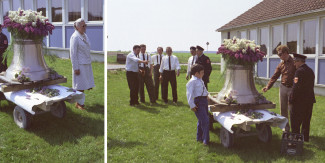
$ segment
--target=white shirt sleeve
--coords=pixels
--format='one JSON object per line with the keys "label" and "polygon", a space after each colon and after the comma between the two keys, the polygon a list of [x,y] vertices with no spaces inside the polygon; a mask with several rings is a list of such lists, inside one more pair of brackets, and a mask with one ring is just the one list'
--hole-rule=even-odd
{"label": "white shirt sleeve", "polygon": [[188,60],[187,73],[188,76],[190,76],[191,63],[190,58],[191,60],[191,56]]}
{"label": "white shirt sleeve", "polygon": [[190,80],[187,84],[186,86],[187,90],[186,92],[188,104],[189,104],[191,109],[195,107],[196,106],[194,102],[194,81],[192,80]]}
{"label": "white shirt sleeve", "polygon": [[130,55],[129,57],[132,61],[137,62],[141,61],[141,59],[140,59],[133,54],[134,55]]}
{"label": "white shirt sleeve", "polygon": [[175,55],[176,68],[176,70],[180,70],[181,68],[177,57]]}
{"label": "white shirt sleeve", "polygon": [[155,60],[154,60],[156,55],[152,55],[154,56],[151,56],[152,64],[154,64]]}
{"label": "white shirt sleeve", "polygon": [[161,61],[161,63],[159,71],[161,73],[163,73],[164,62],[164,58],[166,57],[163,57]]}

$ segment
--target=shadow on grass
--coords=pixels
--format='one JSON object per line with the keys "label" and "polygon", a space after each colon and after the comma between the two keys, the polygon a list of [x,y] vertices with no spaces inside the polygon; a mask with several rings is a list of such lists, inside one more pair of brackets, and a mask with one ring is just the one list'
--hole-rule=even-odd
{"label": "shadow on grass", "polygon": [[86,111],[89,112],[100,114],[104,114],[104,105],[98,104],[94,104],[96,105],[92,105],[86,106]]}
{"label": "shadow on grass", "polygon": [[[149,113],[156,114],[160,113],[160,111],[158,109],[154,108],[154,106],[147,107],[149,106],[143,104],[133,107],[141,110],[144,111],[145,111]],[[154,105],[156,106],[160,105],[158,104]]]}
{"label": "shadow on grass", "polygon": [[325,145],[324,147],[325,141],[325,137],[311,136],[310,137],[310,141],[309,143],[305,143],[304,146],[306,147],[317,148],[319,150],[325,151]]}
{"label": "shadow on grass", "polygon": [[120,140],[116,140],[109,137],[107,137],[108,143],[108,149],[111,149],[116,147],[121,148],[131,148],[137,146],[141,146],[139,145],[144,146],[148,144],[146,144],[141,142],[135,141],[127,141],[127,142]]}
{"label": "shadow on grass", "polygon": [[[310,150],[305,147],[302,156],[289,156],[280,154],[281,146],[281,141],[280,136],[273,134],[271,142],[265,143],[260,141],[257,136],[252,136],[237,138],[235,138],[234,144],[231,148],[227,149],[220,143],[220,137],[218,141],[210,140],[209,151],[211,153],[216,153],[222,155],[232,155],[236,154],[244,162],[272,162],[277,160],[282,159],[293,161],[302,161],[302,162],[310,160],[314,158],[314,152]],[[309,144],[305,145],[307,143],[303,144],[308,147],[309,146],[314,146],[320,150],[324,150],[325,148],[323,145],[325,142],[325,138],[317,137],[310,137],[313,144]],[[220,124],[216,125],[214,123],[214,128],[209,132],[215,134],[219,137],[220,133]]]}
{"label": "shadow on grass", "polygon": [[[32,121],[30,127],[26,131],[34,134],[45,140],[48,143],[52,145],[61,145],[68,142],[69,143],[77,144],[80,138],[87,136],[100,137],[104,136],[104,121],[95,119],[88,117],[83,116],[82,113],[77,113],[70,110],[71,108],[67,107],[67,112],[65,117],[61,119],[53,116],[50,112],[38,115],[32,116]],[[9,102],[9,105],[5,107],[1,107],[1,111],[5,112],[8,114],[12,115],[13,110],[15,105]]]}

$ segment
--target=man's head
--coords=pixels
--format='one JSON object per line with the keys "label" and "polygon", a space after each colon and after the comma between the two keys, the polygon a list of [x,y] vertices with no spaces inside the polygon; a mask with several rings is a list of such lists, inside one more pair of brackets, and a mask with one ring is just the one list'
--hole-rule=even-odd
{"label": "man's head", "polygon": [[198,46],[196,47],[197,51],[197,55],[200,56],[202,55],[204,50],[201,46]]}
{"label": "man's head", "polygon": [[134,45],[133,47],[133,51],[137,56],[139,54],[141,47],[138,45]]}
{"label": "man's head", "polygon": [[167,47],[166,50],[167,55],[170,56],[171,56],[172,52],[172,48],[171,47]]}
{"label": "man's head", "polygon": [[144,44],[142,44],[140,45],[141,49],[142,50],[140,50],[143,55],[146,51],[146,45]]}
{"label": "man's head", "polygon": [[157,50],[158,54],[160,54],[160,56],[163,52],[163,48],[162,47],[158,47]]}
{"label": "man's head", "polygon": [[285,61],[288,60],[289,56],[289,48],[285,45],[281,45],[276,48],[278,56],[280,57],[280,59]]}
{"label": "man's head", "polygon": [[190,52],[192,56],[195,56],[196,54],[196,47],[192,46],[190,48]]}
{"label": "man's head", "polygon": [[302,65],[305,64],[305,60],[307,57],[303,55],[294,53],[294,55],[293,53],[294,57],[293,61],[294,59],[294,64],[296,68],[298,68]]}
{"label": "man's head", "polygon": [[204,75],[204,67],[203,66],[199,64],[196,64],[192,66],[191,71],[191,75],[193,75],[197,77],[198,78],[202,78]]}
{"label": "man's head", "polygon": [[86,28],[87,26],[84,20],[85,19],[80,18],[78,19],[74,22],[74,27],[80,34],[84,34],[86,32]]}

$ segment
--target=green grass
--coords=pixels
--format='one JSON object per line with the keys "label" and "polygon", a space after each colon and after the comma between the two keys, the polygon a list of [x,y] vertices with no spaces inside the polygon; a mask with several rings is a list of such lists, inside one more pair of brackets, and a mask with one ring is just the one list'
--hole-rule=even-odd
{"label": "green grass", "polygon": [[[74,104],[66,103],[67,107],[67,113],[65,118],[61,119],[54,117],[49,113],[33,116],[32,123],[30,129],[26,130],[18,128],[14,122],[12,114],[15,105],[6,101],[1,101],[0,116],[0,162],[104,162],[104,63],[93,63],[92,65],[96,86],[93,90],[85,92],[86,96],[86,100],[85,105],[88,107],[86,111],[77,110],[74,106]],[[72,73],[70,60],[65,60],[56,58],[56,62],[50,62],[49,57],[45,57],[47,63],[50,67],[54,67],[58,73],[67,77],[68,79],[67,83],[60,84],[71,88]]]}
{"label": "green grass", "polygon": [[[172,53],[178,57],[180,63],[187,63],[189,56],[190,58],[190,53]],[[210,58],[211,62],[215,63],[219,63],[221,58],[221,55],[217,55],[213,53],[208,53],[210,54],[204,54],[206,55]],[[107,58],[108,63],[115,64],[117,64],[116,59],[116,55],[108,55]]]}
{"label": "green grass", "polygon": [[[314,107],[313,116],[311,121],[310,138],[310,142],[304,144],[304,155],[295,157],[284,156],[280,154],[281,140],[282,129],[272,127],[273,136],[270,143],[261,143],[256,136],[244,137],[235,139],[234,147],[230,149],[226,149],[221,145],[219,135],[221,126],[217,123],[214,124],[214,128],[210,133],[211,145],[206,147],[201,144],[196,142],[196,127],[197,119],[195,115],[189,108],[186,98],[186,90],[185,86],[187,82],[183,73],[177,78],[178,94],[179,101],[177,107],[171,104],[165,105],[160,99],[157,106],[151,106],[147,103],[134,107],[129,107],[129,90],[127,84],[126,76],[124,71],[108,71],[108,78],[108,162],[232,162],[325,162],[325,122],[324,115],[325,97],[316,96],[317,102]],[[220,91],[224,82],[215,64],[212,71],[209,87],[210,92],[215,92]],[[273,111],[279,113],[279,102],[278,98],[279,88],[273,88],[263,95],[269,100],[275,102],[277,106]],[[169,88],[169,98],[171,101],[171,88]],[[256,85],[257,89],[261,90],[262,86]],[[147,94],[146,101],[149,101]]]}

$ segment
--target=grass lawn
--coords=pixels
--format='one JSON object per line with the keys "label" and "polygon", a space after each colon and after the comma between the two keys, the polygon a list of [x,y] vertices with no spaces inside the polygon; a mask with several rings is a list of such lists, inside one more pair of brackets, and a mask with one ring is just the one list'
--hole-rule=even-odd
{"label": "grass lawn", "polygon": [[[189,56],[190,58],[190,53],[172,53],[178,57],[180,63],[187,63]],[[210,54],[204,54],[206,55],[210,58],[211,62],[217,63],[218,62],[219,64],[221,57],[221,55],[217,55],[213,53],[208,53]],[[107,57],[108,63],[113,64],[119,64],[116,61],[116,55],[108,55]]]}
{"label": "grass lawn", "polygon": [[[219,135],[221,126],[217,123],[214,124],[214,128],[210,133],[210,137],[211,145],[205,146],[196,142],[196,127],[197,119],[195,115],[189,108],[186,98],[186,83],[184,70],[177,79],[178,93],[178,106],[175,106],[170,103],[165,106],[160,99],[157,106],[150,106],[148,97],[146,94],[146,103],[136,107],[129,107],[129,90],[127,84],[126,76],[124,71],[109,71],[108,76],[108,162],[232,162],[325,162],[325,118],[325,114],[324,110],[325,102],[325,97],[316,96],[317,103],[314,106],[313,116],[311,121],[310,138],[310,143],[304,143],[304,155],[295,157],[284,156],[280,154],[282,129],[272,127],[273,134],[271,143],[264,143],[260,142],[257,136],[244,137],[235,139],[234,147],[230,149],[226,149],[221,145]],[[210,92],[215,92],[220,91],[224,83],[219,71],[217,65],[213,65],[214,70],[211,75],[209,87]],[[263,95],[269,100],[275,102],[277,107],[271,111],[279,112],[279,102],[278,98],[279,88],[273,88]],[[171,101],[171,88],[169,88],[169,98]],[[256,85],[257,89],[261,90],[262,86]]]}
{"label": "grass lawn", "polygon": [[[74,106],[74,104],[66,103],[67,107],[67,113],[65,118],[61,119],[54,117],[50,113],[34,116],[32,122],[30,129],[26,130],[18,128],[14,122],[12,114],[15,105],[6,101],[1,101],[0,116],[0,162],[104,162],[104,63],[93,63],[92,65],[96,87],[90,91],[86,91],[86,100],[85,105],[88,107],[86,111],[77,110]],[[49,57],[45,57],[47,64],[55,69],[58,73],[67,77],[68,82],[60,85],[71,87],[72,73],[70,60],[57,59],[52,64],[49,60]]]}

